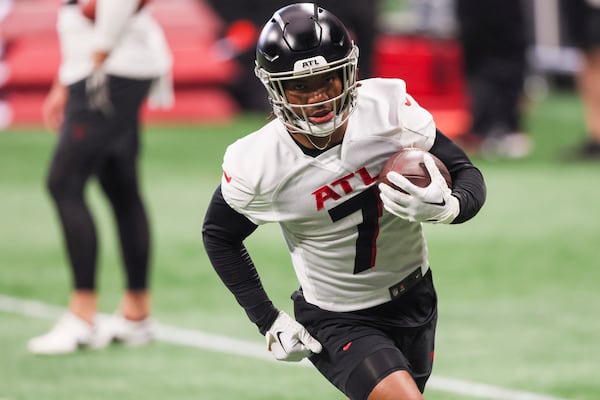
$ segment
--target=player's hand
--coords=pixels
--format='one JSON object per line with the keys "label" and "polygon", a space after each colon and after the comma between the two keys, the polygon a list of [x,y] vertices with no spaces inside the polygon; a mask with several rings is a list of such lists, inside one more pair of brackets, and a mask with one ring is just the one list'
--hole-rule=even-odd
{"label": "player's hand", "polygon": [[86,94],[89,107],[93,110],[98,111],[109,117],[113,112],[113,107],[110,98],[110,93],[108,84],[109,79],[102,67],[96,67],[85,81],[86,89]]}
{"label": "player's hand", "polygon": [[431,178],[431,183],[426,187],[422,188],[415,185],[403,176],[395,172],[389,172],[387,176],[388,180],[407,193],[397,190],[384,183],[379,183],[380,197],[385,209],[389,212],[401,218],[415,222],[448,223],[452,222],[460,212],[458,199],[452,195],[450,189],[431,156],[425,154],[424,161],[425,165]]}
{"label": "player's hand", "polygon": [[53,131],[57,132],[60,128],[63,122],[65,105],[68,97],[68,89],[57,80],[52,87],[45,99],[42,108],[42,114],[44,123],[47,128]]}
{"label": "player's hand", "polygon": [[308,331],[298,322],[283,311],[280,311],[278,316],[268,331],[266,332],[267,348],[277,360],[297,362],[308,356],[312,353],[320,353],[322,349],[322,345],[310,335]]}

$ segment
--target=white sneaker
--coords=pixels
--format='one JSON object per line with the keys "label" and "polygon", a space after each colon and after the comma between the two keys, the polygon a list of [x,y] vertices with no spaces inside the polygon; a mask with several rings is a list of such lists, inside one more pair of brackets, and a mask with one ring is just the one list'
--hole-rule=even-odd
{"label": "white sneaker", "polygon": [[97,320],[97,330],[90,347],[97,349],[103,348],[114,342],[120,342],[129,346],[138,346],[146,344],[152,341],[155,336],[155,329],[153,320],[149,317],[139,321],[128,320],[119,314],[115,314],[109,317]]}
{"label": "white sneaker", "polygon": [[43,335],[30,339],[28,343],[28,348],[31,353],[49,355],[70,353],[78,350],[78,348],[89,345],[94,335],[93,327],[85,321],[70,312],[63,315],[49,332]]}

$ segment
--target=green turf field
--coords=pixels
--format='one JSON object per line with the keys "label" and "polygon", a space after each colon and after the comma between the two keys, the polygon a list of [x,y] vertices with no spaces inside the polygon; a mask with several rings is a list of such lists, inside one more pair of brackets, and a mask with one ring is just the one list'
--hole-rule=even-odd
{"label": "green turf field", "polygon": [[[434,377],[426,394],[428,400],[488,399],[525,400],[559,399],[600,400],[600,290],[600,163],[565,163],[559,154],[583,138],[580,104],[573,94],[557,94],[531,105],[528,123],[537,147],[532,157],[521,161],[476,160],[488,182],[488,202],[477,218],[462,226],[427,226],[432,265],[440,300],[440,315]],[[26,340],[49,329],[52,319],[28,316],[0,301],[0,365],[0,400],[117,399],[249,399],[264,400],[345,399],[310,367],[292,366],[257,357],[220,352],[216,340],[202,339],[196,347],[160,341],[140,350],[115,346],[107,350],[55,357],[34,357],[26,352]],[[216,276],[208,262],[201,243],[201,224],[208,200],[220,179],[220,161],[226,144],[263,123],[263,117],[246,115],[227,126],[147,127],[142,158],[143,189],[151,212],[153,236],[152,278],[156,319],[162,324],[248,342],[248,348],[262,346],[263,340]],[[57,220],[43,184],[54,137],[39,128],[0,133],[0,299],[35,300],[51,306],[65,306],[68,297],[69,279]],[[247,243],[275,304],[290,311],[289,294],[297,285],[277,226],[260,228]],[[100,307],[108,314],[116,309],[122,282],[114,229],[107,204],[94,183],[89,192],[100,235]],[[446,378],[459,385],[445,385]]]}

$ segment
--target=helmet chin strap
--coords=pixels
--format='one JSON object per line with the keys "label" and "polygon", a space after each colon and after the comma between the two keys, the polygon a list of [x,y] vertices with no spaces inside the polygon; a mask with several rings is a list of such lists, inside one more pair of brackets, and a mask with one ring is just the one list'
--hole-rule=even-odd
{"label": "helmet chin strap", "polygon": [[326,137],[331,135],[339,125],[338,115],[330,121],[323,124],[313,124],[305,120],[299,118],[295,121],[297,126],[299,127],[304,134],[310,135],[316,137]]}
{"label": "helmet chin strap", "polygon": [[[332,139],[333,134],[337,126],[337,119],[337,115],[334,119],[324,124],[316,125],[318,124],[313,124],[305,120],[298,119],[296,122],[298,126],[302,129],[301,132],[312,145],[319,150],[325,150],[330,143]],[[316,144],[311,137],[316,138],[328,138],[327,142],[322,146]]]}
{"label": "helmet chin strap", "polygon": [[[337,115],[329,122],[322,124],[312,124],[306,120],[298,119],[296,121],[297,126],[301,128],[301,132],[313,146],[319,150],[325,150],[330,143],[331,143],[332,137],[336,130],[338,128],[343,125],[344,119],[343,113]],[[311,137],[316,138],[328,138],[327,142],[322,147],[316,144]]]}

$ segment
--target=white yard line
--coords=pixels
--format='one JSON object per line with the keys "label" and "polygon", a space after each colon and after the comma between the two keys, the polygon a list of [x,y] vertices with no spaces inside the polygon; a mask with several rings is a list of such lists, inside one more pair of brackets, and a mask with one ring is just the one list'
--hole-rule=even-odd
{"label": "white yard line", "polygon": [[[271,355],[265,350],[265,346],[256,342],[251,342],[211,333],[165,325],[159,323],[157,327],[157,339],[162,342],[202,349],[266,360],[275,362]],[[444,377],[433,375],[428,382],[428,388],[435,390],[471,397],[493,400],[566,400],[559,398],[527,392],[520,391],[458,379]],[[13,297],[0,295],[0,311],[45,319],[55,319],[65,312],[65,308],[46,304],[38,301],[18,299]],[[287,365],[311,366],[309,362],[305,361],[297,364],[279,363]]]}

